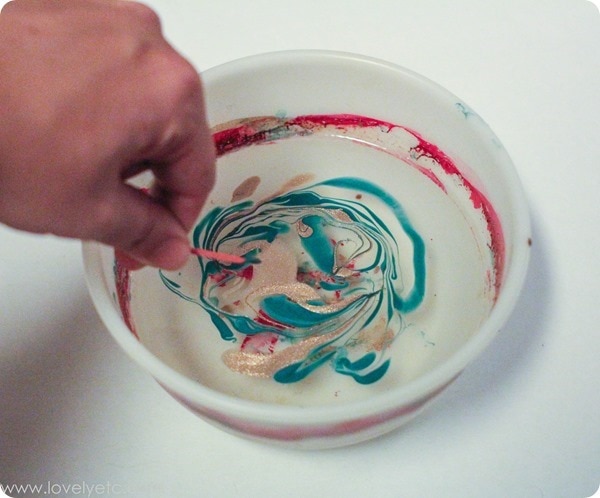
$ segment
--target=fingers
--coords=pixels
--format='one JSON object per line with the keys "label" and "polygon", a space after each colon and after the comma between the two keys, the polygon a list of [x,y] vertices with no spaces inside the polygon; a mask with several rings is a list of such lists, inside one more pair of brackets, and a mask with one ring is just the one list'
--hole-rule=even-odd
{"label": "fingers", "polygon": [[147,146],[142,148],[136,159],[137,163],[143,162],[153,173],[156,181],[151,191],[151,197],[174,216],[185,231],[189,231],[193,226],[215,181],[215,155],[214,143],[205,119],[203,93],[200,78],[196,70],[168,46],[163,54],[154,54],[156,59],[152,65],[153,76],[153,87],[159,94],[147,96],[146,101],[158,103],[152,110],[152,115],[155,120],[155,133]]}
{"label": "fingers", "polygon": [[[167,269],[175,269],[183,265],[189,256],[189,241],[185,235],[194,225],[214,182],[214,159],[211,140],[207,146],[204,142],[191,145],[190,151],[175,161],[162,164],[153,168],[156,181],[144,203],[147,210],[135,221],[141,234],[124,247],[129,246],[128,253],[143,263]],[[166,225],[176,223],[176,227]],[[148,226],[153,223],[161,226]],[[185,245],[181,243],[185,237]],[[152,240],[158,238],[158,242]],[[149,200],[150,206],[146,205]],[[162,213],[157,213],[157,209]]]}
{"label": "fingers", "polygon": [[183,266],[188,259],[190,245],[186,231],[169,209],[156,200],[132,187],[123,184],[112,192],[104,206],[95,209],[95,227],[92,228],[93,238],[103,243],[113,246],[127,257],[121,258],[130,269],[135,269],[144,265],[148,265],[173,270]]}
{"label": "fingers", "polygon": [[[113,229],[110,243],[141,263],[173,270],[183,265],[189,256],[189,244],[187,233],[194,225],[214,183],[215,153],[213,140],[206,122],[202,85],[197,70],[166,42],[162,40],[154,49],[144,54],[144,63],[137,69],[136,78],[139,82],[134,113],[129,122],[130,131],[131,155],[122,162],[120,175],[122,180],[138,172],[141,165],[154,173],[155,182],[150,191],[150,200],[127,188],[119,192],[119,212],[129,216],[128,204],[136,200],[138,204],[135,218],[121,222],[125,227]],[[134,269],[135,265],[131,260],[127,266]]]}
{"label": "fingers", "polygon": [[191,229],[199,214],[214,183],[215,178],[214,171],[214,153],[212,140],[196,136],[192,143],[188,145],[189,149],[183,156],[173,161],[168,161],[152,169],[157,180],[151,194],[174,214],[186,231]]}

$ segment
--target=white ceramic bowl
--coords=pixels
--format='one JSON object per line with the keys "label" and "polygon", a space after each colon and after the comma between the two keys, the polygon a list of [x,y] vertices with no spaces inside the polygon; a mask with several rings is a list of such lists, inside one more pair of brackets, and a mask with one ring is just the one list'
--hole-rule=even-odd
{"label": "white ceramic bowl", "polygon": [[[252,56],[204,72],[209,117],[219,151],[217,184],[190,240],[194,245],[240,253],[254,252],[258,259],[238,268],[193,257],[180,272],[165,273],[149,268],[129,274],[115,261],[112,249],[91,242],[83,245],[88,287],[101,318],[122,348],[180,402],[211,423],[238,435],[300,448],[326,448],[359,442],[391,431],[415,416],[450,384],[496,335],[516,303],[527,268],[530,240],[529,219],[522,188],[506,151],[482,119],[464,102],[432,82],[404,68],[358,55],[318,51],[294,51]],[[248,223],[255,231],[243,231]]]}

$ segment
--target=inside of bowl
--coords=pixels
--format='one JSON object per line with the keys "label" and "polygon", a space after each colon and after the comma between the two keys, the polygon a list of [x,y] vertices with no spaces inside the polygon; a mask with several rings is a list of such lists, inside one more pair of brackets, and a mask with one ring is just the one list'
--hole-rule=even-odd
{"label": "inside of bowl", "polygon": [[142,343],[168,365],[206,386],[234,396],[278,404],[307,405],[336,403],[364,398],[407,383],[439,365],[463,345],[489,316],[500,290],[504,261],[504,237],[497,212],[472,167],[465,175],[458,161],[410,127],[371,116],[346,113],[290,115],[281,112],[272,115],[248,116],[216,125],[214,132],[219,155],[217,184],[190,240],[194,246],[244,255],[243,264],[224,264],[194,256],[178,273],[150,269],[124,274],[116,262],[116,294],[129,296],[123,314]]}

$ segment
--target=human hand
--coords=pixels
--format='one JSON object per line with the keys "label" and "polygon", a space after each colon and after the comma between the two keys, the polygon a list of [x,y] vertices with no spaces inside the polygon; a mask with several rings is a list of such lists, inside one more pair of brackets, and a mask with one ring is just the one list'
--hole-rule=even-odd
{"label": "human hand", "polygon": [[[174,270],[184,264],[189,255],[188,232],[195,221],[214,182],[214,146],[206,122],[201,81],[195,69],[172,48],[162,36],[159,19],[153,11],[138,3],[118,0],[16,0],[5,5],[0,17],[0,221],[19,229],[101,242],[113,246],[140,263]],[[130,186],[127,180],[144,170],[152,170],[155,180],[149,196]]]}

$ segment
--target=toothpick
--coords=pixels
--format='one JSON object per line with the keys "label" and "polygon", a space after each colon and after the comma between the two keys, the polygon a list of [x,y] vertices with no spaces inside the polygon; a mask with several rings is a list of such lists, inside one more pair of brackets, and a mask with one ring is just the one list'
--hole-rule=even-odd
{"label": "toothpick", "polygon": [[245,262],[245,258],[241,256],[204,249],[191,247],[190,251],[192,254],[207,258],[216,260],[224,263],[228,263],[241,264]]}

